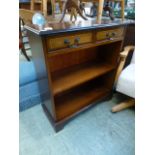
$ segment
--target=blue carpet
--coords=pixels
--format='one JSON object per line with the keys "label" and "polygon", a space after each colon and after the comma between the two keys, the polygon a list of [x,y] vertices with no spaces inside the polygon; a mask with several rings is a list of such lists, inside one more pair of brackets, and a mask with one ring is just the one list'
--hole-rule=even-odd
{"label": "blue carpet", "polygon": [[57,133],[55,133],[43,110],[40,104],[20,113],[20,140],[19,138],[20,146],[20,155],[135,155],[135,114],[134,109],[129,109],[116,113],[111,113],[111,107],[123,100],[123,97],[119,94],[115,94],[111,100],[97,104],[97,105],[81,114],[71,121],[65,125],[64,129]]}

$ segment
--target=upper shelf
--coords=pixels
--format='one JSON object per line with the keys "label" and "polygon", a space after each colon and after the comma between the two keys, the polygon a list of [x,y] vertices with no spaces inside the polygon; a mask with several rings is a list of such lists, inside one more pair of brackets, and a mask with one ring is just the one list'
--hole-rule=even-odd
{"label": "upper shelf", "polygon": [[58,71],[56,72],[51,73],[53,78],[52,79],[53,94],[56,95],[72,88],[81,84],[85,83],[85,82],[93,79],[110,71],[114,69],[115,68],[111,65],[99,62],[93,62],[81,65],[80,65],[77,67],[73,67],[72,69],[59,72]]}

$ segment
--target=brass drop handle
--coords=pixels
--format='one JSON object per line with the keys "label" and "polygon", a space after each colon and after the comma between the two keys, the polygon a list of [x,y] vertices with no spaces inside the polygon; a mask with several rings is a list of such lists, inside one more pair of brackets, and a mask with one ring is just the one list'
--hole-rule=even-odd
{"label": "brass drop handle", "polygon": [[65,44],[70,47],[70,43],[69,39],[64,39],[64,44]]}
{"label": "brass drop handle", "polygon": [[109,40],[111,40],[111,37],[109,33],[107,31],[106,36],[106,38]]}
{"label": "brass drop handle", "polygon": [[107,39],[108,38],[110,37],[108,31],[106,34]]}
{"label": "brass drop handle", "polygon": [[74,44],[70,47],[73,48],[77,48],[80,41],[80,38],[78,37],[77,36],[74,40]]}
{"label": "brass drop handle", "polygon": [[110,35],[107,31],[106,36],[106,38],[109,40],[113,40],[113,38],[111,37],[113,37],[117,34],[114,32],[113,31]]}
{"label": "brass drop handle", "polygon": [[112,37],[115,37],[116,33],[114,32],[113,31],[109,37],[109,40],[113,40],[114,38]]}
{"label": "brass drop handle", "polygon": [[80,42],[80,38],[78,36],[76,39],[75,37],[74,43],[77,44]]}
{"label": "brass drop handle", "polygon": [[116,33],[114,32],[112,32],[111,36],[112,34],[112,37],[116,36]]}

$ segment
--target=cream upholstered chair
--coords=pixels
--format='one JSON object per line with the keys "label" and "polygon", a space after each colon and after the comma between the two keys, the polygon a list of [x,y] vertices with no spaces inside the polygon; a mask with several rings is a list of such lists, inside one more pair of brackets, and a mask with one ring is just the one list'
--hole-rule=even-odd
{"label": "cream upholstered chair", "polygon": [[[126,47],[125,47],[123,52],[121,52],[120,57],[120,62],[116,76],[116,80],[115,78],[116,84],[116,91],[126,95],[129,96],[129,99],[117,105],[112,108],[112,112],[117,112],[124,109],[129,107],[134,106],[135,102],[135,69],[135,57],[134,46],[128,46]],[[124,68],[124,66],[126,63],[127,57],[132,54],[131,60],[128,66]],[[134,53],[131,53],[132,52]]]}

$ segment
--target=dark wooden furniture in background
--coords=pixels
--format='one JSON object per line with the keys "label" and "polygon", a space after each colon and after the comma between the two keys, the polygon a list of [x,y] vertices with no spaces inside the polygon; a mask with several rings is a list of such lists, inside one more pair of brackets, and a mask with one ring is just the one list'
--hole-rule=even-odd
{"label": "dark wooden furniture in background", "polygon": [[135,45],[135,23],[133,23],[127,26],[125,37],[124,40],[123,47],[130,45]]}
{"label": "dark wooden furniture in background", "polygon": [[69,119],[78,114],[99,101],[104,100],[110,97],[112,93],[114,80],[117,67],[119,59],[119,54],[121,50],[123,43],[125,32],[126,26],[131,23],[128,21],[116,20],[112,22],[106,20],[99,22],[102,24],[96,24],[99,23],[95,20],[90,21],[80,21],[80,24],[76,23],[73,27],[73,23],[66,22],[62,23],[55,23],[49,22],[48,27],[52,27],[54,30],[39,30],[38,27],[28,23],[25,27],[28,31],[28,33],[32,50],[32,55],[33,59],[36,69],[38,75],[44,72],[48,82],[49,90],[48,92],[49,100],[43,100],[43,107],[53,124],[56,131],[59,131]]}

